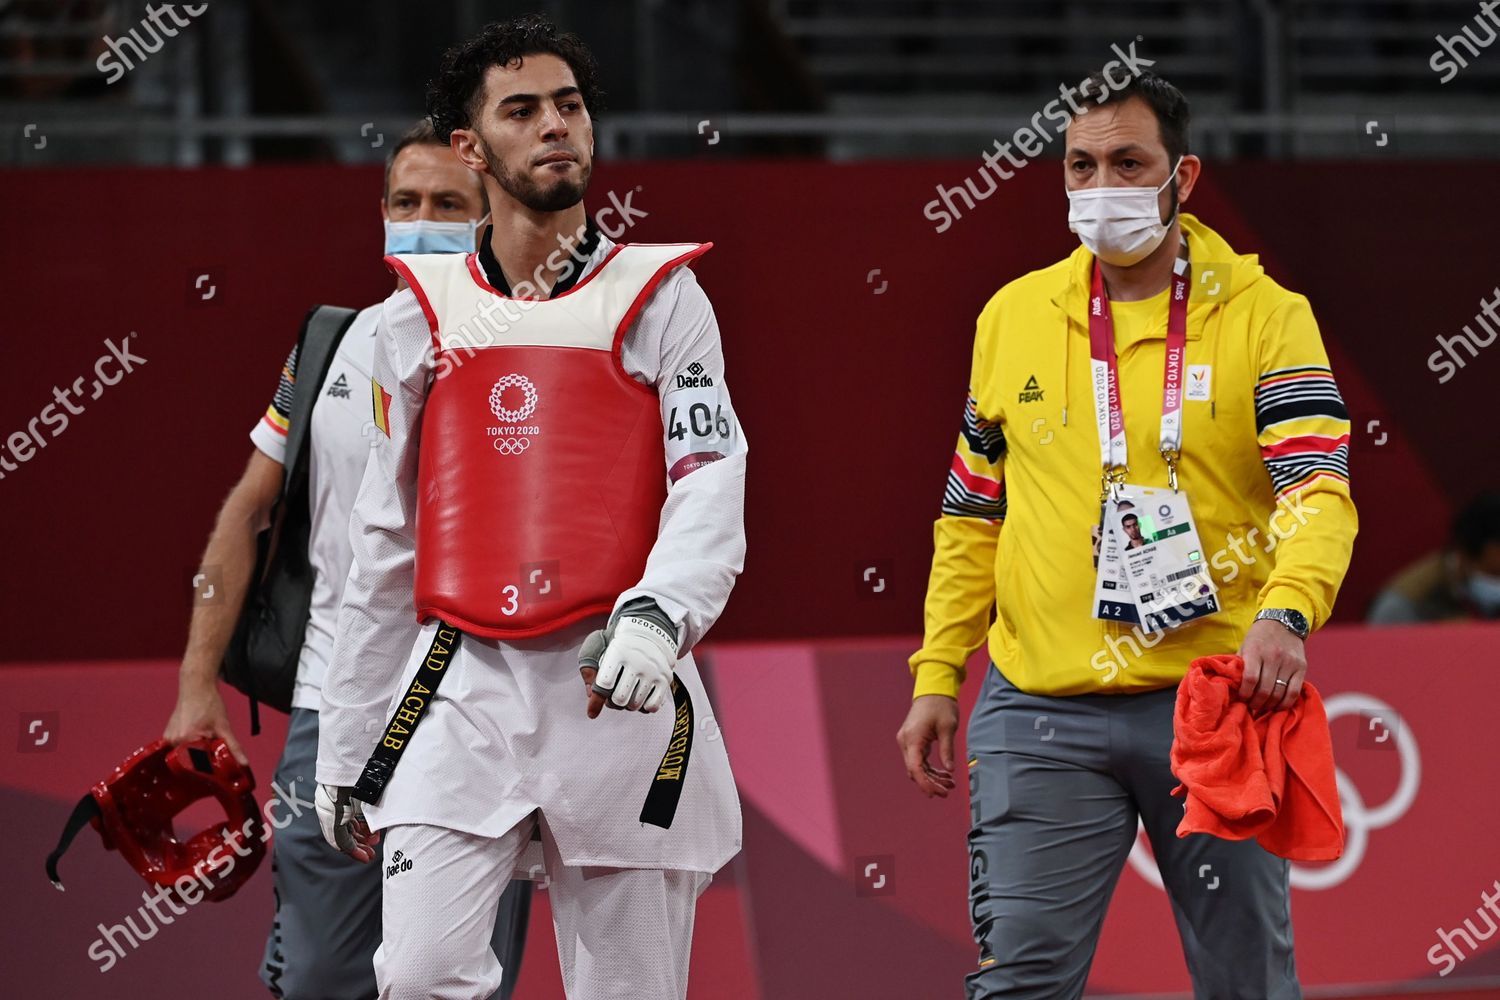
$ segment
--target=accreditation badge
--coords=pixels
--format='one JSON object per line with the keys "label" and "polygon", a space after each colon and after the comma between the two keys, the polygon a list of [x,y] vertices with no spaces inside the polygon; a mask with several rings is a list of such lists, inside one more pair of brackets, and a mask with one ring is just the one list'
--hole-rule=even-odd
{"label": "accreditation badge", "polygon": [[1107,518],[1117,538],[1118,553],[1127,587],[1144,629],[1153,632],[1174,628],[1220,611],[1217,590],[1208,569],[1208,559],[1195,526],[1186,494],[1178,490],[1126,486]]}
{"label": "accreditation badge", "polygon": [[1138,624],[1140,620],[1135,601],[1129,587],[1114,515],[1119,504],[1123,503],[1127,510],[1133,509],[1133,504],[1127,500],[1106,499],[1102,505],[1099,525],[1095,528],[1093,537],[1096,572],[1094,595],[1094,618],[1130,624]]}

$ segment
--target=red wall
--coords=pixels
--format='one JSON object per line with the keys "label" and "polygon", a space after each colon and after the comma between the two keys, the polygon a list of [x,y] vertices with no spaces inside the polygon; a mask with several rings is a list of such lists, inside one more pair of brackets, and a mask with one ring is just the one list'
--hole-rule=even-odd
{"label": "red wall", "polygon": [[[301,317],[317,301],[363,306],[389,290],[379,259],[379,172],[373,168],[271,167],[251,170],[3,172],[6,296],[0,388],[0,438],[25,427],[53,398],[126,334],[146,365],[90,402],[63,433],[0,482],[0,660],[172,656],[180,652],[198,557],[217,506],[249,454],[246,432],[266,404]],[[1072,247],[1056,165],[1036,164],[941,235],[921,213],[936,184],[958,185],[978,161],[855,165],[702,161],[601,166],[590,207],[638,186],[633,206],[650,214],[632,233],[646,242],[712,238],[718,247],[696,266],[720,316],[733,391],[752,445],[748,568],[717,637],[762,639],[916,632],[930,540],[963,396],[974,316],[1003,282],[1064,255]],[[1500,387],[1500,346],[1492,347],[1443,386],[1425,366],[1437,335],[1456,335],[1500,281],[1500,199],[1471,195],[1496,188],[1500,166],[1364,164],[1210,166],[1191,207],[1242,251],[1259,251],[1272,276],[1311,297],[1355,420],[1354,474],[1364,531],[1337,615],[1356,618],[1384,576],[1441,539],[1453,500],[1497,481],[1497,436],[1488,409]],[[874,564],[889,581],[878,599],[860,591],[860,569]],[[193,280],[206,272],[215,295],[203,302]]]}

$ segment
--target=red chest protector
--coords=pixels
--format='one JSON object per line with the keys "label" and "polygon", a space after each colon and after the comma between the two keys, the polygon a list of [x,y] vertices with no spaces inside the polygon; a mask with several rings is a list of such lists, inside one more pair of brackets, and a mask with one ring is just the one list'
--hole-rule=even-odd
{"label": "red chest protector", "polygon": [[432,330],[438,371],[424,408],[419,454],[414,598],[419,621],[438,617],[472,634],[507,640],[541,635],[611,608],[620,593],[638,583],[656,535],[667,482],[659,400],[654,389],[626,375],[619,356],[624,336],[654,289],[676,267],[705,252],[712,244],[624,244],[570,290],[552,299],[513,299],[485,284],[475,255],[401,255],[385,259],[414,288]]}

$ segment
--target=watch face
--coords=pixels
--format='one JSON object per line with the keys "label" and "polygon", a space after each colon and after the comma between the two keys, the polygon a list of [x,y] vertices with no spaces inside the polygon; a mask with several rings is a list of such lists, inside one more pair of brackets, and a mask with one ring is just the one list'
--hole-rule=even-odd
{"label": "watch face", "polygon": [[1257,616],[1258,619],[1275,620],[1297,633],[1301,638],[1306,638],[1310,630],[1310,624],[1305,615],[1298,611],[1290,609],[1267,609]]}

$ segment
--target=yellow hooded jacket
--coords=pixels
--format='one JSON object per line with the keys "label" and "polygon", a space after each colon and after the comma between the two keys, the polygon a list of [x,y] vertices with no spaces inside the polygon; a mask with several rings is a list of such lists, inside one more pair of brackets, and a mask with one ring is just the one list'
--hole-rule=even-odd
{"label": "yellow hooded jacket", "polygon": [[[1125,693],[1174,686],[1197,656],[1236,652],[1260,608],[1298,609],[1317,628],[1327,621],[1349,560],[1357,525],[1348,479],[1349,421],[1308,302],[1266,276],[1255,255],[1239,255],[1191,214],[1180,216],[1192,265],[1179,486],[1187,493],[1223,610],[1165,633],[1093,618],[1093,530],[1100,518],[1101,457],[1091,384],[1087,314],[1094,256],[1081,247],[1065,260],[1010,282],[991,299],[978,318],[968,401],[934,537],[935,551],[926,599],[924,645],[910,658],[916,693],[957,697],[967,658],[987,639],[992,662],[1021,690],[1037,694]],[[1150,300],[1112,303],[1131,484],[1166,487],[1168,472],[1159,450],[1168,290]]]}

